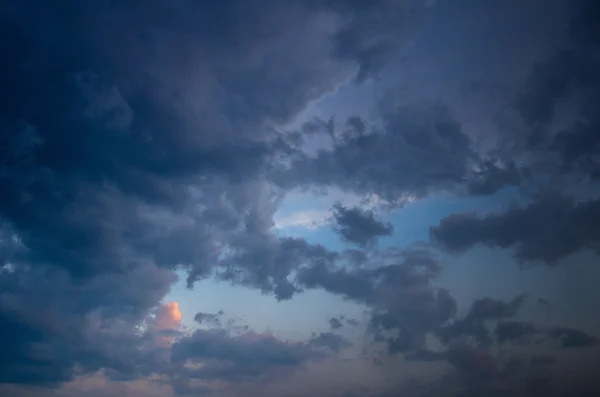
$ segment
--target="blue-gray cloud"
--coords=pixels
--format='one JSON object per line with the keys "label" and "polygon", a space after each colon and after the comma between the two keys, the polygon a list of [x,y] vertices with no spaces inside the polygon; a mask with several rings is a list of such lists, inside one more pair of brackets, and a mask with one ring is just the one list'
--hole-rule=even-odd
{"label": "blue-gray cloud", "polygon": [[343,327],[343,324],[340,319],[336,318],[337,317],[333,317],[329,319],[329,321],[330,327],[335,330]]}
{"label": "blue-gray cloud", "polygon": [[[281,299],[288,299],[296,290],[284,279],[294,267],[319,251],[293,239],[281,241],[268,233],[278,197],[260,180],[276,158],[292,151],[294,142],[271,127],[291,120],[311,102],[359,72],[364,77],[377,71],[371,59],[382,51],[371,49],[368,37],[352,33],[378,21],[357,11],[354,3],[308,4],[273,1],[227,1],[213,4],[182,1],[167,4],[161,1],[84,3],[68,0],[57,5],[34,1],[4,2],[0,7],[3,64],[1,68],[0,137],[0,221],[7,238],[0,241],[3,267],[0,283],[10,285],[10,306],[1,305],[3,328],[12,336],[10,352],[2,361],[3,382],[52,383],[70,380],[76,367],[93,372],[100,368],[129,372],[128,366],[98,348],[97,337],[118,318],[133,350],[136,327],[159,303],[176,279],[171,270],[187,269],[189,286],[220,268],[220,277],[276,294]],[[47,301],[57,302],[48,321],[34,318]],[[35,343],[57,353],[41,357],[32,347]],[[393,2],[386,5],[397,17],[403,9]],[[334,28],[326,21],[343,17],[345,22]],[[231,246],[231,256],[222,258],[222,246]],[[91,313],[98,317],[94,326],[85,322]],[[373,33],[378,37],[392,25]],[[49,286],[35,287],[41,279]]]}
{"label": "blue-gray cloud", "polygon": [[333,208],[333,216],[334,228],[344,240],[362,247],[372,246],[379,237],[388,236],[392,235],[394,229],[390,223],[386,223],[376,218],[372,210],[368,210],[357,207],[348,208],[340,204],[336,204]]}
{"label": "blue-gray cloud", "polygon": [[314,335],[308,342],[309,346],[326,348],[336,353],[340,351],[344,348],[351,347],[353,344],[349,342],[339,335],[329,332],[322,332],[317,335]]}
{"label": "blue-gray cloud", "polygon": [[[311,360],[322,358],[323,354],[313,350],[308,345],[300,343],[287,343],[277,339],[273,336],[250,333],[238,335],[232,335],[221,329],[214,330],[197,330],[191,335],[178,340],[172,347],[172,361],[180,375],[184,374],[191,378],[202,379],[225,379],[232,380],[267,375],[271,371],[281,368],[297,368]],[[184,364],[189,362],[194,363],[209,363],[197,369],[185,369]]]}
{"label": "blue-gray cloud", "polygon": [[470,174],[469,166],[477,160],[469,138],[446,106],[437,103],[411,106],[395,104],[394,97],[392,93],[383,99],[379,111],[383,123],[382,128],[364,129],[365,122],[353,118],[349,120],[343,133],[336,139],[332,150],[322,150],[315,156],[302,156],[294,160],[288,170],[282,171],[273,178],[284,186],[337,186],[345,190],[362,194],[376,194],[393,203],[403,203],[408,197],[415,196],[421,197],[435,191],[452,190],[465,183]]}
{"label": "blue-gray cloud", "polygon": [[[503,360],[492,349],[532,343],[564,349],[590,349],[599,343],[595,334],[564,326],[544,327],[516,318],[525,298],[504,302],[487,297],[474,302],[465,318],[456,318],[457,304],[451,292],[438,285],[443,264],[426,249],[376,249],[375,241],[394,230],[367,210],[335,206],[333,219],[339,235],[359,248],[340,253],[298,237],[284,237],[272,231],[274,213],[289,190],[333,187],[396,205],[441,192],[488,196],[509,185],[537,194],[530,204],[487,215],[453,214],[431,229],[432,242],[444,250],[459,253],[478,244],[514,249],[517,260],[552,263],[584,249],[598,250],[599,200],[571,198],[570,184],[598,180],[599,117],[598,2],[576,1],[570,31],[550,57],[539,61],[499,118],[501,132],[485,131],[498,146],[483,153],[449,102],[406,103],[400,91],[382,89],[374,117],[351,116],[345,121],[308,122],[296,132],[284,130],[313,101],[345,84],[375,84],[389,62],[399,61],[399,52],[424,20],[425,1],[383,0],[278,1],[272,0],[86,2],[67,0],[57,3],[26,0],[0,4],[1,33],[0,100],[0,383],[59,386],[81,375],[103,371],[111,380],[130,380],[155,375],[166,376],[176,393],[209,392],[193,385],[195,380],[230,381],[268,378],[282,368],[292,370],[351,346],[343,337],[326,331],[299,343],[221,327],[220,313],[198,313],[194,319],[211,330],[152,329],[152,316],[182,271],[189,287],[204,278],[213,277],[287,300],[306,290],[320,289],[357,303],[367,310],[367,335],[374,344],[410,360],[444,361],[453,367],[439,395],[456,388],[472,394],[511,393],[548,394],[553,356]],[[315,133],[329,137],[333,146],[309,156],[300,149]],[[438,352],[428,349],[431,336],[443,344]],[[341,329],[342,318],[331,318],[331,329]],[[538,194],[550,186],[562,195]],[[563,111],[567,120],[556,128]]]}
{"label": "blue-gray cloud", "polygon": [[552,265],[559,260],[584,249],[597,250],[600,239],[600,228],[596,221],[600,216],[600,201],[594,200],[579,202],[559,194],[543,194],[524,207],[514,207],[504,212],[486,215],[481,217],[471,213],[453,214],[441,220],[438,226],[431,227],[430,232],[432,241],[449,252],[461,252],[479,244],[491,247],[513,248],[517,259],[524,261],[538,260]]}

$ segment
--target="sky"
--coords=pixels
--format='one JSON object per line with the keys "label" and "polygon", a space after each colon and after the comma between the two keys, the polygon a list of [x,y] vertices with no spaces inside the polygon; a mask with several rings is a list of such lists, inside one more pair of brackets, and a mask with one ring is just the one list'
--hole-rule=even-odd
{"label": "sky", "polygon": [[327,396],[332,397],[584,397],[600,395],[600,257],[600,3],[594,0],[121,0],[77,1],[5,0],[0,2],[0,276],[0,395],[19,397],[181,397]]}

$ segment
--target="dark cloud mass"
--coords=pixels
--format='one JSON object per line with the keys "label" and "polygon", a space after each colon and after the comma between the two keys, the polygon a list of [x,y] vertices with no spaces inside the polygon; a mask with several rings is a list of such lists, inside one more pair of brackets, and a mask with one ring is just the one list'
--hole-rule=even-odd
{"label": "dark cloud mass", "polygon": [[337,353],[344,348],[353,346],[352,344],[344,339],[340,336],[329,332],[323,332],[317,335],[316,335],[309,341],[309,345],[316,347],[321,347],[329,349]]}
{"label": "dark cloud mass", "polygon": [[[198,379],[232,379],[266,375],[270,371],[283,367],[297,367],[310,360],[319,358],[321,354],[311,350],[307,345],[296,343],[287,343],[269,335],[252,334],[232,335],[223,330],[197,330],[192,335],[182,338],[174,344],[171,358],[179,374]],[[184,366],[185,363],[194,362],[202,363],[208,360],[209,364],[197,369],[189,369]]]}
{"label": "dark cloud mass", "polygon": [[223,316],[224,312],[220,311],[216,313],[206,313],[200,312],[195,314],[194,319],[195,321],[202,325],[206,324],[210,324],[218,326],[222,325],[221,324],[221,316]]}
{"label": "dark cloud mass", "polygon": [[335,329],[339,329],[343,327],[344,326],[340,319],[333,317],[329,319],[329,321],[330,327],[335,330]]}
{"label": "dark cloud mass", "polygon": [[358,245],[362,247],[365,247],[374,243],[378,237],[391,235],[393,232],[393,226],[389,223],[385,223],[377,219],[372,211],[362,209],[358,207],[351,208],[347,208],[340,204],[336,204],[333,208],[333,219],[335,223],[335,228],[344,240]]}
{"label": "dark cloud mass", "polygon": [[[210,274],[212,267],[222,263],[224,277],[289,298],[294,291],[284,278],[310,248],[292,240],[280,241],[269,233],[275,197],[259,178],[275,153],[288,147],[285,137],[273,132],[271,125],[288,121],[311,101],[350,77],[353,70],[369,63],[368,54],[352,55],[352,34],[345,39],[344,57],[337,57],[334,22],[339,12],[361,18],[347,3],[316,10],[295,2],[254,1],[211,4],[188,2],[102,2],[92,4],[68,1],[55,5],[34,1],[2,3],[3,54],[1,119],[2,125],[0,175],[3,193],[0,202],[3,261],[11,266],[0,278],[13,287],[2,296],[13,303],[1,313],[9,333],[16,336],[3,380],[40,383],[69,380],[78,357],[36,358],[30,346],[50,338],[49,324],[30,324],[19,318],[38,308],[37,303],[75,298],[63,307],[57,304],[55,320],[86,341],[85,317],[93,312],[101,323],[118,317],[132,326],[160,301],[176,278],[167,270],[182,267],[188,270],[189,284]],[[57,276],[56,293],[35,288],[35,279],[50,282]],[[58,350],[64,334],[46,342]],[[111,360],[97,359],[94,365],[111,367]],[[220,253],[228,245],[234,254],[224,259]],[[275,262],[291,261],[287,268],[275,269]]]}
{"label": "dark cloud mass", "polygon": [[431,228],[430,232],[432,240],[448,251],[460,252],[479,244],[495,247],[515,249],[515,256],[522,261],[542,261],[548,264],[554,264],[559,260],[584,249],[597,251],[600,237],[600,229],[597,221],[600,217],[600,202],[596,200],[579,202],[558,194],[543,194],[532,202],[522,207],[514,207],[503,213],[485,215],[481,217],[471,213],[454,214],[441,220],[439,225]]}
{"label": "dark cloud mass", "polygon": [[[585,288],[596,275],[600,241],[600,29],[600,3],[592,0],[508,0],[504,2],[400,0],[172,0],[74,1],[9,0],[0,2],[0,344],[0,394],[18,397],[181,396],[519,396],[595,396],[599,352],[597,292]],[[475,273],[494,253],[462,254],[479,246],[512,252],[504,268]],[[557,289],[544,283],[566,275],[582,284]],[[521,279],[504,269],[529,272]],[[549,266],[517,266],[542,262]]]}
{"label": "dark cloud mass", "polygon": [[351,119],[345,125],[343,134],[335,140],[333,149],[320,151],[315,157],[303,156],[295,160],[289,169],[276,176],[276,180],[286,186],[291,184],[327,186],[332,185],[362,194],[376,194],[393,203],[402,203],[414,195],[421,197],[435,191],[452,189],[465,182],[470,173],[469,166],[477,160],[475,153],[471,150],[469,137],[463,132],[460,123],[455,120],[447,107],[436,103],[406,106],[395,103],[394,94],[390,93],[383,98],[378,110],[383,122],[381,128],[365,129],[363,120]]}
{"label": "dark cloud mass", "polygon": [[380,263],[379,267],[372,269],[362,269],[348,270],[337,268],[335,264],[331,265],[323,264],[307,268],[298,274],[298,283],[306,289],[321,288],[335,294],[368,306],[371,310],[371,318],[368,331],[376,342],[384,342],[391,353],[407,353],[424,349],[426,335],[435,330],[455,315],[456,303],[448,291],[435,287],[433,283],[440,270],[439,263],[426,252],[418,249],[405,251],[391,250],[374,254],[373,263]]}

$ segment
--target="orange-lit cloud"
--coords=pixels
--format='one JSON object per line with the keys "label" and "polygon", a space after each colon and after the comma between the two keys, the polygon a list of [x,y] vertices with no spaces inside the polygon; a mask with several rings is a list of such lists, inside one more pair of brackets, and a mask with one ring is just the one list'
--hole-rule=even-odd
{"label": "orange-lit cloud", "polygon": [[155,317],[154,330],[163,330],[176,329],[180,326],[182,319],[182,313],[179,308],[178,302],[170,302],[163,305],[156,311]]}
{"label": "orange-lit cloud", "polygon": [[[182,313],[179,308],[178,302],[169,302],[159,307],[155,312],[154,321],[151,328],[155,331],[161,331],[176,330],[180,327],[182,320]],[[173,338],[169,336],[159,336],[157,339],[157,343],[162,346],[172,346]]]}

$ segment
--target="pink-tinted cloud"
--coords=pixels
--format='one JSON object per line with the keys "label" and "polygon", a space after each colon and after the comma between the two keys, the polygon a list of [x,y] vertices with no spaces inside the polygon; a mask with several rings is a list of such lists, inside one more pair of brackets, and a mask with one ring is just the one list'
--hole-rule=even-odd
{"label": "pink-tinted cloud", "polygon": [[166,303],[158,308],[155,313],[155,318],[153,326],[154,330],[163,330],[176,329],[180,326],[182,319],[182,312],[180,311],[178,302],[170,302]]}

